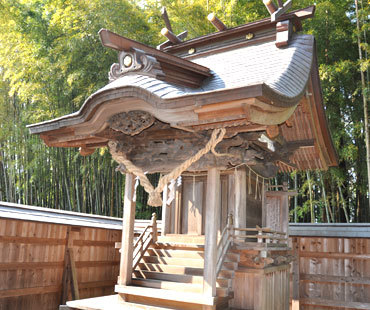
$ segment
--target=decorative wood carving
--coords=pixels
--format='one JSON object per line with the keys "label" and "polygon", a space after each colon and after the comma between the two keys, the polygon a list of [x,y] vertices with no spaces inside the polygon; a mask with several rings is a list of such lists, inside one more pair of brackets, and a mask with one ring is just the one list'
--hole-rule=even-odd
{"label": "decorative wood carving", "polygon": [[138,49],[133,48],[128,51],[121,51],[118,56],[119,63],[114,63],[111,67],[109,74],[109,80],[112,81],[126,74],[133,73],[137,74],[138,73],[149,76],[156,77],[163,74],[160,65],[157,61],[156,58],[145,54],[144,52]]}
{"label": "decorative wood carving", "polygon": [[155,119],[150,113],[143,111],[132,111],[128,112],[125,112],[113,115],[108,122],[109,126],[114,130],[121,132],[125,134],[133,136],[138,134],[145,129],[149,127],[154,123]]}
{"label": "decorative wood carving", "polygon": [[[192,132],[188,132],[173,128],[166,124],[156,121],[151,127],[141,132],[134,137],[107,128],[99,137],[104,137],[110,140],[118,141],[117,150],[124,152],[129,159],[137,166],[148,172],[168,172],[186,160],[193,155],[207,143],[209,139],[210,131]],[[219,143],[216,148],[216,152],[228,155],[222,156],[215,156],[211,152],[205,155],[197,162],[190,167],[187,171],[204,171],[211,167],[230,168],[243,163],[254,166],[263,176],[273,176],[276,172],[277,168],[264,162],[264,159],[269,157],[270,151],[257,145],[261,133],[253,132],[238,133],[234,131],[234,128],[230,128],[230,134],[226,133],[223,141]],[[122,172],[125,172],[124,167],[121,167]],[[283,157],[287,156],[284,152]]]}
{"label": "decorative wood carving", "polygon": [[[202,85],[203,80],[211,76],[212,74],[209,69],[205,67],[181,58],[158,50],[138,42],[121,36],[105,29],[99,31],[100,38],[104,46],[120,51],[119,64],[115,64],[111,69],[111,74],[113,79],[129,72],[140,72],[140,74],[153,75],[158,79],[185,86],[197,88]],[[124,57],[128,54],[136,57],[132,59],[132,65],[129,60],[125,64],[131,64],[128,69],[124,67]],[[143,65],[140,69],[134,68],[135,64]]]}

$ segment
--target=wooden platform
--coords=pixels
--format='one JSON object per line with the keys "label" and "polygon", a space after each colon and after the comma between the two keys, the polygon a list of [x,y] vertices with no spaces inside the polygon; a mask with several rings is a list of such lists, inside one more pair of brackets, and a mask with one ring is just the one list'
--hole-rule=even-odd
{"label": "wooden platform", "polygon": [[124,310],[122,309],[129,310],[139,309],[152,310],[160,310],[164,309],[168,310],[169,308],[158,307],[139,304],[137,303],[121,302],[118,294],[114,294],[116,295],[112,295],[106,296],[93,298],[71,301],[67,302],[67,306],[60,306],[59,310],[72,310],[76,309],[89,310]]}

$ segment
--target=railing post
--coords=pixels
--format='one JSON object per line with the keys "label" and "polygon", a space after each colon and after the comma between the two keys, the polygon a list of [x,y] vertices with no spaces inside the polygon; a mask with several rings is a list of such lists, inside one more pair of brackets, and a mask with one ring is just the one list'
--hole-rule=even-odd
{"label": "railing post", "polygon": [[157,242],[157,217],[156,213],[153,213],[152,216],[151,220],[152,228],[152,239],[153,243]]}

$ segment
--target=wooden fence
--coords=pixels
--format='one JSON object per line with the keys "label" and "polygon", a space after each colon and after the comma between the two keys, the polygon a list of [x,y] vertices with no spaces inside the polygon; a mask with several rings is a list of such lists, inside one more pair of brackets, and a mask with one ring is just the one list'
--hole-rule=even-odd
{"label": "wooden fence", "polygon": [[370,309],[370,224],[290,224],[290,231],[293,252],[299,257],[293,265],[292,285],[293,291],[293,300],[299,298],[300,309],[308,310],[315,309]]}
{"label": "wooden fence", "polygon": [[[78,284],[80,298],[101,296],[113,293],[118,274],[119,262],[119,253],[114,245],[121,240],[121,230],[122,220],[119,219],[32,207],[0,202],[0,310],[38,310],[57,309],[66,285],[63,281],[63,272],[66,268],[66,252],[68,245],[72,249]],[[370,309],[370,224],[331,225],[315,224],[290,224],[290,230],[293,252],[299,257],[293,265],[292,284],[292,298],[300,302],[300,309],[308,310],[329,309]],[[135,228],[138,234],[149,221],[135,221]]]}
{"label": "wooden fence", "polygon": [[[62,295],[69,283],[66,279],[63,280],[63,273],[67,266],[66,251],[68,247],[72,253],[77,277],[80,298],[84,298],[107,295],[113,293],[119,271],[119,253],[115,246],[115,242],[121,242],[121,230],[122,220],[118,219],[98,216],[78,214],[71,212],[59,211],[0,202],[0,310],[18,309],[37,310],[57,309],[61,301]],[[148,221],[136,221],[135,227],[138,232],[146,225]],[[68,291],[69,299],[72,291]]]}

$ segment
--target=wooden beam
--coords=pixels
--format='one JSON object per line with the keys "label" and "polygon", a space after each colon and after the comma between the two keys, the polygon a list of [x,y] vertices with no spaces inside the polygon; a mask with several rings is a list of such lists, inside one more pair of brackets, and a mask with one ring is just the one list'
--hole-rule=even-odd
{"label": "wooden beam", "polygon": [[111,48],[120,51],[129,50],[133,48],[139,49],[148,54],[155,57],[158,61],[168,63],[174,63],[180,67],[200,74],[204,76],[204,77],[208,77],[212,75],[209,69],[205,67],[173,55],[160,51],[146,45],[130,39],[126,38],[115,33],[105,29],[101,29],[99,32],[100,38],[103,46]]}
{"label": "wooden beam", "polygon": [[121,257],[120,266],[120,270],[119,285],[129,285],[131,282],[132,273],[133,255],[133,243],[134,231],[135,209],[136,204],[133,200],[134,194],[134,178],[133,174],[127,173],[125,180],[124,209],[123,221],[122,240]]}
{"label": "wooden beam", "polygon": [[264,5],[265,5],[267,10],[269,11],[270,15],[272,15],[277,9],[277,8],[272,0],[264,0],[263,3],[264,1]]}
{"label": "wooden beam", "polygon": [[247,33],[254,32],[259,29],[267,28],[278,21],[290,19],[298,21],[313,17],[315,10],[315,6],[313,5],[308,7],[294,11],[290,12],[279,18],[274,22],[271,21],[271,17],[243,25],[233,28],[228,29],[227,31],[215,32],[208,35],[199,37],[191,40],[188,40],[180,44],[167,47],[165,50],[171,53],[176,53],[182,50],[187,50],[190,48],[197,48],[199,45],[203,46],[211,42],[214,43],[223,40],[227,37],[242,35]]}
{"label": "wooden beam", "polygon": [[167,12],[166,7],[162,7],[161,11],[161,15],[163,19],[168,30],[173,31],[172,28]]}
{"label": "wooden beam", "polygon": [[205,225],[204,268],[203,293],[205,296],[212,297],[216,297],[216,270],[217,248],[217,236],[218,226],[214,223],[219,223],[220,219],[220,206],[221,202],[220,195],[221,192],[220,187],[220,171],[216,168],[212,168],[208,170],[207,183]]}
{"label": "wooden beam", "polygon": [[366,310],[370,309],[370,303],[362,302],[358,302],[339,300],[332,300],[321,298],[301,298],[300,301],[300,305],[308,305],[317,306],[341,308],[359,309],[363,309]]}
{"label": "wooden beam", "polygon": [[75,300],[80,299],[79,294],[79,288],[78,286],[77,273],[74,258],[74,252],[72,247],[71,247],[67,249],[69,263],[71,276],[71,289],[72,299]]}
{"label": "wooden beam", "polygon": [[[234,172],[235,178],[235,208],[234,223],[236,228],[246,228],[247,215],[246,213],[247,204],[246,206],[247,197],[246,172],[245,167],[241,167]],[[244,234],[240,231],[236,231],[236,234]]]}
{"label": "wooden beam", "polygon": [[[158,50],[162,50],[167,47],[169,46],[173,46],[173,43],[170,41],[168,40],[158,45],[157,48]],[[177,35],[178,38],[182,41],[187,37],[188,33],[189,32],[185,30],[185,31],[182,32]]]}
{"label": "wooden beam", "polygon": [[37,295],[42,294],[59,293],[62,286],[58,285],[52,285],[50,286],[46,286],[27,288],[14,289],[4,290],[0,290],[0,298],[19,297],[29,295]]}
{"label": "wooden beam", "polygon": [[164,28],[161,30],[161,34],[167,38],[168,40],[174,44],[177,44],[182,42],[172,31],[167,28]]}
{"label": "wooden beam", "polygon": [[279,7],[279,9],[271,15],[271,21],[274,22],[276,21],[292,7],[292,0],[288,0],[283,6],[284,7]]}
{"label": "wooden beam", "polygon": [[227,29],[227,26],[219,19],[218,19],[214,13],[210,13],[207,17],[207,18],[213,25],[218,31],[223,31]]}
{"label": "wooden beam", "polygon": [[338,275],[316,274],[300,274],[300,281],[305,282],[310,282],[329,283],[336,284],[336,285],[340,283],[347,283],[353,285],[370,285],[370,278],[368,277],[358,277],[350,276]]}

